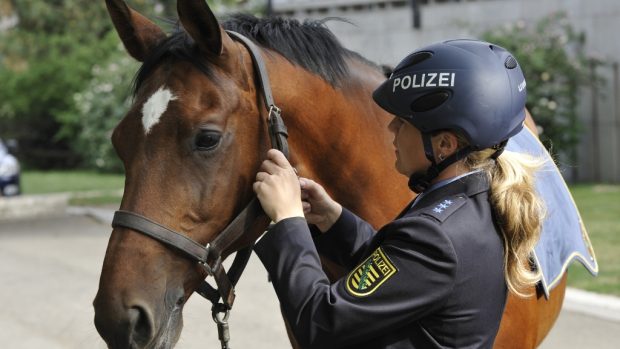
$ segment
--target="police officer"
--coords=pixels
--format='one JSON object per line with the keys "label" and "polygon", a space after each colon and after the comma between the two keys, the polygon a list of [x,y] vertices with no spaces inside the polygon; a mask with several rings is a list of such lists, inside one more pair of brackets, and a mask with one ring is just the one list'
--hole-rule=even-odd
{"label": "police officer", "polygon": [[[372,95],[377,104],[395,116],[388,128],[394,135],[397,171],[410,178],[409,187],[419,195],[395,220],[375,232],[370,225],[331,199],[320,185],[308,179],[299,179],[282,153],[272,149],[256,177],[254,188],[265,211],[276,223],[256,245],[255,250],[270,275],[284,313],[297,339],[303,348],[491,348],[498,330],[508,290],[526,297],[526,289],[539,281],[539,274],[530,269],[528,261],[539,234],[543,207],[534,190],[533,173],[541,164],[537,159],[503,151],[508,139],[522,129],[525,116],[526,89],[524,76],[515,58],[503,48],[486,42],[470,40],[454,40],[434,44],[415,51],[398,64],[392,75]],[[349,269],[348,275],[331,284],[322,270],[317,252]],[[321,234],[313,240],[308,223],[319,229]]]}

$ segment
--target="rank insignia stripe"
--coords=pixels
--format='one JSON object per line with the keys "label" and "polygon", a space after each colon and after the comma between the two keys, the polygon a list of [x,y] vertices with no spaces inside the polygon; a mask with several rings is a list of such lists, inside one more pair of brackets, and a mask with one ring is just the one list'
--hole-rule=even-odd
{"label": "rank insignia stripe", "polygon": [[422,210],[421,214],[432,217],[433,218],[440,222],[444,222],[447,218],[455,212],[461,207],[466,204],[467,200],[465,196],[460,195],[440,200],[436,203],[428,208]]}
{"label": "rank insignia stripe", "polygon": [[353,270],[348,276],[346,282],[346,289],[349,294],[358,297],[364,297],[372,294],[383,284],[390,278],[398,272],[398,270],[380,246],[373,253]]}

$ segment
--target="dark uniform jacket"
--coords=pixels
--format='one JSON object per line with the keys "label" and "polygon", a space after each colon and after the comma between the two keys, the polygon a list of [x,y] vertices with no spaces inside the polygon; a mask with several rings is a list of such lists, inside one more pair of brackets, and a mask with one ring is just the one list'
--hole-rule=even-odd
{"label": "dark uniform jacket", "polygon": [[[430,192],[419,199],[412,208],[405,209],[397,219],[375,232],[370,225],[345,209],[331,229],[313,240],[306,220],[298,217],[282,220],[272,227],[255,246],[255,250],[269,273],[286,318],[303,348],[391,348],[491,348],[499,326],[507,294],[503,273],[503,248],[502,239],[494,223],[488,195],[489,185],[484,173],[473,173]],[[350,274],[331,284],[322,269],[318,253],[348,268]]]}

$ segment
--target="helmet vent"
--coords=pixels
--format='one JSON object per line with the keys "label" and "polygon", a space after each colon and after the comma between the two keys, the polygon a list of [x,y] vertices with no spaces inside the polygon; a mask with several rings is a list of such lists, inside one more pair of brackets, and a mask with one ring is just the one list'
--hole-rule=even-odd
{"label": "helmet vent", "polygon": [[433,56],[431,52],[420,52],[413,55],[410,65],[414,65],[419,63]]}
{"label": "helmet vent", "polygon": [[512,56],[509,56],[505,61],[505,63],[504,64],[507,69],[513,69],[517,67],[517,63],[516,59]]}
{"label": "helmet vent", "polygon": [[419,52],[412,54],[403,62],[395,69],[400,70],[401,70],[405,68],[413,66],[420,63],[433,56],[433,53],[428,51],[421,51],[423,52]]}
{"label": "helmet vent", "polygon": [[440,91],[436,92],[430,93],[416,99],[411,105],[411,109],[413,113],[425,112],[438,107],[442,104],[449,98],[450,94],[446,91]]}

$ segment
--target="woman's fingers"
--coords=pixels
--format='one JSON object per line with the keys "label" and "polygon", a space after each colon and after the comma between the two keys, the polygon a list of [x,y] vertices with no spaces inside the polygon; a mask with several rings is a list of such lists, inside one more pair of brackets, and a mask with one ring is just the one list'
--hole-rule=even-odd
{"label": "woman's fingers", "polygon": [[302,190],[307,193],[309,197],[314,197],[320,192],[321,188],[321,186],[317,184],[317,183],[310,179],[302,177],[299,178],[300,185]]}
{"label": "woman's fingers", "polygon": [[256,176],[256,180],[257,182],[261,182],[267,179],[269,175],[268,173],[264,172],[258,172]]}
{"label": "woman's fingers", "polygon": [[300,197],[301,192],[298,178],[293,169],[282,153],[277,151],[269,151],[267,159],[262,162],[259,172],[256,175],[256,181],[253,186],[253,188],[257,195],[265,212],[275,222],[289,217],[300,216],[304,217],[303,206]]}
{"label": "woman's fingers", "polygon": [[302,195],[305,195],[305,200],[316,202],[326,202],[332,200],[321,185],[310,179],[304,178],[300,178],[300,184],[302,191]]}
{"label": "woman's fingers", "polygon": [[258,196],[259,192],[259,188],[261,184],[261,182],[257,182],[259,181],[253,183],[253,190]]}
{"label": "woman's fingers", "polygon": [[282,168],[278,166],[278,165],[268,158],[266,161],[265,159],[261,165],[260,170],[267,173],[268,174],[274,174]]}
{"label": "woman's fingers", "polygon": [[268,153],[267,159],[261,164],[261,170],[266,172],[270,174],[274,174],[282,170],[286,171],[290,171],[296,173],[294,169],[283,154],[279,151],[272,149]]}
{"label": "woman's fingers", "polygon": [[293,169],[289,162],[281,151],[274,149],[270,149],[267,153],[267,158],[272,161],[280,167],[285,168],[289,168]]}
{"label": "woman's fingers", "polygon": [[308,181],[310,180],[304,177],[299,177],[300,187],[305,190],[305,189],[308,185]]}

